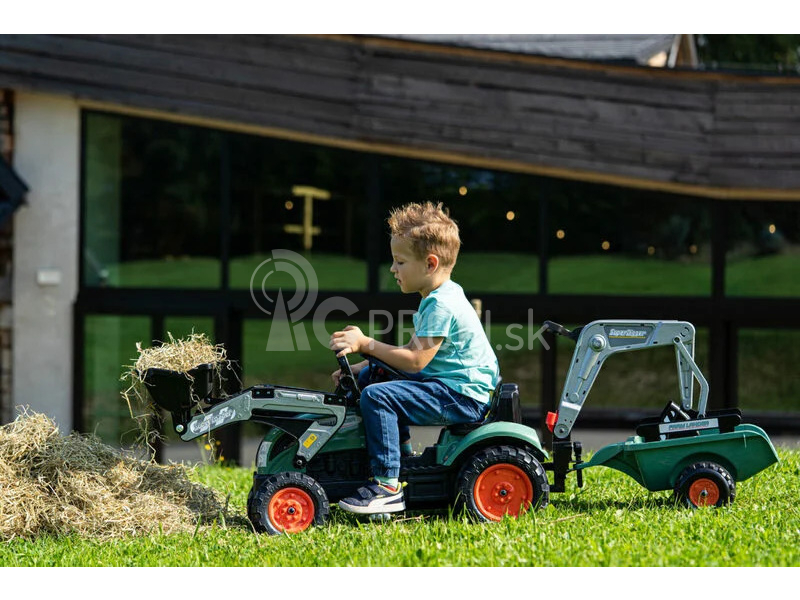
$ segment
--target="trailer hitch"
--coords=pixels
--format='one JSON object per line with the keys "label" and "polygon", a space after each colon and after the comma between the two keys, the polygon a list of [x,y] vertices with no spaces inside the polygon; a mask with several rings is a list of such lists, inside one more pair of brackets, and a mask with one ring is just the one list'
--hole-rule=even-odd
{"label": "trailer hitch", "polygon": [[554,474],[553,482],[550,486],[550,491],[560,493],[565,491],[566,476],[571,472],[576,472],[577,484],[579,488],[583,487],[583,477],[582,470],[576,467],[583,463],[582,456],[582,444],[578,441],[574,442],[568,440],[553,441],[553,461],[543,465],[546,470],[552,470]]}

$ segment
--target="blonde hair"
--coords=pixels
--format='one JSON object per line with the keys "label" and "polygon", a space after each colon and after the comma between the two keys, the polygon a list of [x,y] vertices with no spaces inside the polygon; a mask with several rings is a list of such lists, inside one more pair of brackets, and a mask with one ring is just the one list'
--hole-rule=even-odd
{"label": "blonde hair", "polygon": [[411,203],[391,211],[388,222],[392,236],[396,236],[408,240],[417,258],[424,258],[429,254],[434,254],[439,258],[441,267],[452,269],[455,265],[461,243],[458,226],[441,203],[424,202],[426,203]]}

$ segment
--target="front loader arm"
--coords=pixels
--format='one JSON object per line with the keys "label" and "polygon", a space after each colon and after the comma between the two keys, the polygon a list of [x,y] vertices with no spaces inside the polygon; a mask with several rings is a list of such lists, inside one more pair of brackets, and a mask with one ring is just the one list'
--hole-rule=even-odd
{"label": "front loader arm", "polygon": [[250,420],[284,429],[299,440],[295,462],[298,467],[304,466],[327,442],[341,426],[345,419],[346,407],[343,399],[334,395],[290,388],[268,386],[250,388],[193,416],[185,423],[176,423],[175,428],[182,440],[188,441],[233,423]]}
{"label": "front loader arm", "polygon": [[[709,386],[694,360],[695,329],[691,323],[683,321],[650,321],[608,320],[593,322],[581,329],[576,340],[576,346],[556,415],[549,415],[548,422],[552,424],[551,430],[556,438],[563,439],[568,437],[581,410],[600,369],[610,355],[617,353],[672,345],[675,349],[678,371],[681,402],[684,409],[692,408],[694,381],[695,377],[700,385],[699,415],[705,414]],[[576,334],[554,323],[546,322],[549,331],[574,338]]]}

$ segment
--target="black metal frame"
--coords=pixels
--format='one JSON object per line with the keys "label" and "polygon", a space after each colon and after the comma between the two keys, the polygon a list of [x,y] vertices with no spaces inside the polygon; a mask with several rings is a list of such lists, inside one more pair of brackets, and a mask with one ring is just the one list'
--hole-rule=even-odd
{"label": "black metal frame", "polygon": [[28,187],[25,183],[0,154],[0,226],[4,223],[24,201],[25,196],[28,191]]}
{"label": "black metal frame", "polygon": [[[535,294],[474,293],[482,302],[484,314],[490,311],[493,324],[525,322],[531,308],[539,317],[561,322],[584,323],[600,318],[685,319],[710,331],[710,367],[707,374],[711,384],[709,408],[731,408],[737,406],[737,330],[744,327],[800,329],[800,314],[797,310],[797,299],[771,298],[737,298],[725,296],[726,234],[730,202],[697,198],[698,202],[710,202],[712,223],[712,288],[708,297],[680,296],[657,296],[556,295],[548,293],[548,202],[540,198],[539,263],[539,291]],[[220,289],[144,289],[85,287],[82,254],[84,245],[85,183],[81,172],[80,289],[74,306],[73,421],[75,429],[85,430],[82,414],[84,351],[84,324],[87,316],[96,314],[143,315],[151,317],[151,339],[163,339],[165,317],[183,315],[214,317],[216,343],[224,343],[231,360],[240,361],[242,356],[242,327],[245,318],[269,318],[253,303],[249,290],[229,289],[228,275],[230,223],[228,217],[230,197],[227,153],[223,149],[220,167],[222,171],[221,261],[222,279]],[[417,309],[417,298],[379,291],[380,246],[384,241],[379,155],[366,155],[366,196],[368,204],[367,265],[367,290],[362,292],[323,290],[318,293],[317,305],[334,296],[348,298],[359,308],[351,317],[354,321],[367,318],[371,311],[381,310],[394,314]],[[542,383],[539,408],[525,407],[523,414],[526,422],[540,426],[546,443],[552,441],[543,422],[546,413],[555,408],[558,399],[556,363],[557,342],[551,334],[546,334],[552,349],[541,353]],[[632,427],[642,416],[631,411],[587,410],[580,416],[583,427]],[[774,416],[748,414],[748,419],[776,432],[800,432],[800,414]],[[218,435],[228,457],[235,461],[239,460],[239,429],[231,426]],[[85,147],[81,143],[81,165],[85,164]],[[86,118],[82,118],[82,141],[85,137]],[[531,390],[524,392],[526,398],[531,398]]]}

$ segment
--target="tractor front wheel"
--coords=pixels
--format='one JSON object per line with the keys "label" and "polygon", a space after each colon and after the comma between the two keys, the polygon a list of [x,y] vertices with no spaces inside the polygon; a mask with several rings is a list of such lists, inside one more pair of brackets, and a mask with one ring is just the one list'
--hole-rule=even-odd
{"label": "tractor front wheel", "polygon": [[464,464],[458,478],[456,508],[465,511],[472,517],[484,522],[499,521],[506,515],[517,517],[530,508],[544,508],[549,502],[549,485],[544,468],[529,450],[510,446],[498,446],[488,448],[477,453]]}
{"label": "tractor front wheel", "polygon": [[735,495],[735,482],[727,470],[715,462],[700,462],[692,465],[683,470],[677,479],[674,490],[674,495],[677,501],[690,508],[699,508],[708,506],[719,507],[733,502]]}
{"label": "tractor front wheel", "polygon": [[272,534],[301,532],[313,525],[324,525],[329,515],[330,507],[326,493],[317,481],[307,475],[296,472],[282,472],[263,479],[258,487],[252,490],[248,503],[248,516],[257,532]]}

